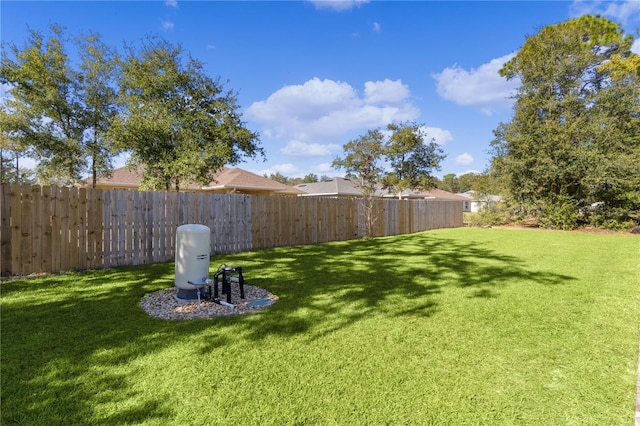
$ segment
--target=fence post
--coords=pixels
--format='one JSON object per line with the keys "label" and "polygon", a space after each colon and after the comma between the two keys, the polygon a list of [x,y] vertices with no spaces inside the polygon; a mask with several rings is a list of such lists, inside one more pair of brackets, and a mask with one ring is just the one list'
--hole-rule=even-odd
{"label": "fence post", "polygon": [[[241,251],[351,239],[365,236],[364,201],[359,198],[284,197],[259,195],[145,192],[121,190],[110,190],[2,184],[0,194],[0,272],[2,276],[137,264],[170,261],[175,255],[175,228],[189,220],[207,225],[211,230],[211,254],[223,254]],[[425,200],[389,200],[377,199],[372,202],[376,219],[371,236],[392,235],[438,228],[462,226],[462,202]]]}
{"label": "fence post", "polygon": [[11,241],[11,221],[10,217],[11,207],[11,195],[10,186],[7,184],[1,184],[0,187],[0,276],[7,276],[12,274],[11,267],[11,252],[12,248]]}

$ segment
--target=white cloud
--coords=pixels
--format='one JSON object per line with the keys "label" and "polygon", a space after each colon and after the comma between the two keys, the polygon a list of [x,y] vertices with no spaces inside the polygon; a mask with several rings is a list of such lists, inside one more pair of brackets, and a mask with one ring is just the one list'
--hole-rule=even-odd
{"label": "white cloud", "polygon": [[611,18],[625,25],[632,23],[636,19],[640,18],[640,1],[636,0],[612,1],[591,1],[575,0],[570,7],[570,16],[574,18],[589,14],[599,14]]}
{"label": "white cloud", "polygon": [[400,80],[394,81],[387,79],[383,81],[369,82],[365,83],[364,99],[366,103],[388,103],[401,102],[408,98],[410,93],[407,85],[403,85]]}
{"label": "white cloud", "polygon": [[306,166],[302,169],[295,165],[290,163],[283,163],[274,165],[266,169],[250,169],[251,172],[262,176],[266,175],[267,177],[273,174],[279,173],[285,176],[293,178],[301,178],[311,173],[318,175],[318,177],[325,175],[331,177],[340,175],[336,170],[332,168],[331,163],[321,163],[314,166]]}
{"label": "white cloud", "polygon": [[477,170],[471,169],[464,172],[456,174],[457,177],[459,177],[466,174],[482,174],[482,172]]}
{"label": "white cloud", "polygon": [[333,167],[331,163],[328,163],[324,162],[326,163],[321,163],[315,166],[314,169],[315,172],[322,175],[335,175],[336,171]]}
{"label": "white cloud", "polygon": [[636,54],[640,55],[640,38],[636,38],[631,48],[631,51]]}
{"label": "white cloud", "polygon": [[249,171],[258,175],[262,176],[266,175],[267,177],[273,174],[280,173],[286,176],[290,176],[295,175],[300,173],[300,170],[294,165],[289,163],[280,164],[274,165],[266,169],[249,169]]}
{"label": "white cloud", "polygon": [[0,104],[4,105],[6,100],[13,97],[12,96],[11,92],[13,87],[11,84],[7,83],[0,83]]}
{"label": "white cloud", "polygon": [[289,141],[285,147],[280,150],[282,154],[288,157],[300,158],[303,157],[311,157],[331,155],[332,152],[340,150],[342,146],[335,144],[326,144],[326,145],[314,143],[306,143],[298,141]]}
{"label": "white cloud", "polygon": [[381,31],[381,24],[377,22],[374,22],[372,25],[372,30],[377,33]]}
{"label": "white cloud", "polygon": [[[357,95],[354,89],[346,83],[315,78],[300,85],[294,85],[286,86],[270,95],[267,100],[253,103],[248,110],[249,114],[256,116],[259,120],[268,122],[281,118],[292,118],[302,121],[324,116],[345,105],[352,105],[358,102]],[[281,117],[286,113],[288,117]]]}
{"label": "white cloud", "polygon": [[371,0],[309,0],[310,3],[314,4],[317,9],[331,9],[337,11],[343,11],[358,7],[369,2]]}
{"label": "white cloud", "polygon": [[456,164],[463,165],[469,165],[473,163],[474,159],[472,155],[466,152],[457,156],[456,156],[455,160]]}
{"label": "white cloud", "polygon": [[485,114],[489,115],[498,110],[509,109],[513,102],[511,98],[520,83],[517,79],[508,81],[498,74],[499,69],[515,55],[510,54],[493,60],[488,63],[482,65],[477,69],[466,70],[457,66],[446,68],[440,73],[432,76],[437,82],[437,92],[442,98],[463,106],[472,106],[480,108]]}
{"label": "white cloud", "polygon": [[631,22],[635,19],[640,18],[640,3],[636,0],[629,0],[619,3],[615,2],[611,2],[607,3],[603,14],[606,16],[609,16],[618,20],[624,24]]}
{"label": "white cloud", "polygon": [[[314,78],[301,85],[286,86],[271,94],[266,100],[255,102],[246,110],[246,117],[263,125],[260,133],[270,138],[278,139],[322,146],[345,142],[345,135],[355,131],[382,127],[394,121],[406,121],[416,119],[419,115],[419,110],[407,100],[409,96],[408,88],[397,81],[369,82],[365,83],[365,95],[361,95],[348,83]],[[375,105],[370,104],[375,99]]]}
{"label": "white cloud", "polygon": [[273,166],[272,168],[277,172],[279,172],[285,175],[293,175],[299,173],[300,173],[300,171],[298,167],[290,163],[284,163],[282,164],[278,164]]}
{"label": "white cloud", "polygon": [[426,134],[427,138],[427,142],[430,142],[432,137],[434,139],[435,143],[439,145],[443,145],[453,140],[452,134],[448,131],[440,128],[432,127],[425,127],[423,129]]}
{"label": "white cloud", "polygon": [[178,6],[178,1],[176,0],[165,0],[164,4],[168,7],[172,7],[177,8]]}
{"label": "white cloud", "polygon": [[170,21],[166,21],[164,19],[161,23],[163,29],[168,30],[170,30],[174,28],[174,23]]}

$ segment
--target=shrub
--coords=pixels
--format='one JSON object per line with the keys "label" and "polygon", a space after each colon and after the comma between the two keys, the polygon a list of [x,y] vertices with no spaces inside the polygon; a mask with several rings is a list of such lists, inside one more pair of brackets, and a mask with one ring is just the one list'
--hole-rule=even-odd
{"label": "shrub", "polygon": [[552,194],[550,198],[540,203],[540,210],[539,225],[544,228],[566,230],[576,229],[579,216],[578,203],[569,196],[565,194]]}
{"label": "shrub", "polygon": [[489,203],[478,212],[469,216],[469,221],[472,226],[496,226],[508,223],[509,222],[508,218],[509,214],[505,207],[502,203]]}
{"label": "shrub", "polygon": [[620,231],[629,230],[634,227],[633,212],[629,212],[628,208],[612,207],[605,205],[599,205],[590,211],[590,224],[595,227],[605,229]]}

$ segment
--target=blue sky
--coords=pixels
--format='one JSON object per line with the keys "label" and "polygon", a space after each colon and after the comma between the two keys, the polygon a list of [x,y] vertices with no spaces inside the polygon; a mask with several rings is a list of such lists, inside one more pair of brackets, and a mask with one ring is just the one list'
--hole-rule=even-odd
{"label": "blue sky", "polygon": [[[424,125],[426,132],[438,142],[447,156],[437,176],[485,170],[489,161],[488,148],[498,122],[510,120],[512,103],[509,97],[518,81],[506,82],[496,72],[522,45],[527,37],[544,27],[589,13],[598,13],[623,25],[625,33],[638,37],[636,30],[640,25],[640,0],[594,2],[578,1],[470,1],[276,1],[146,1],[44,2],[3,0],[0,4],[1,41],[23,45],[28,28],[46,31],[50,23],[62,24],[72,36],[97,31],[109,45],[120,48],[125,42],[137,43],[147,35],[159,35],[170,42],[181,45],[204,64],[208,74],[225,82],[225,88],[238,92],[238,100],[247,128],[259,133],[267,161],[246,161],[238,166],[259,174],[279,172],[292,178],[311,174],[332,176],[344,174],[329,167],[346,142],[390,122],[413,121]],[[633,50],[640,55],[640,42],[637,38]]]}

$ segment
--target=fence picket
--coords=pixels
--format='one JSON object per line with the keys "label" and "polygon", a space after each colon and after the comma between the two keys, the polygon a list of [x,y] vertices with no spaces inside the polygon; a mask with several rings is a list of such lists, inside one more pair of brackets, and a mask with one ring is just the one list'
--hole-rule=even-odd
{"label": "fence picket", "polygon": [[[271,196],[257,195],[157,192],[28,186],[2,184],[0,195],[0,255],[2,276],[21,275],[42,272],[58,272],[71,269],[96,269],[124,265],[147,264],[173,260],[175,256],[175,229],[186,223],[202,223],[211,229],[211,253],[216,254],[357,238],[365,236],[364,215],[365,203],[361,199]],[[373,200],[376,218],[372,235],[379,236],[422,231],[437,228],[462,226],[462,203],[455,201],[423,200]]]}
{"label": "fence picket", "polygon": [[42,267],[40,272],[50,273],[54,271],[53,267],[52,226],[52,217],[53,213],[52,206],[52,199],[51,195],[52,191],[52,187],[48,186],[43,186],[41,189],[41,214],[40,221],[42,224],[42,240],[41,244],[42,256]]}
{"label": "fence picket", "polygon": [[78,268],[78,264],[79,248],[78,244],[79,240],[78,234],[79,228],[78,188],[69,188],[68,197],[68,208],[67,212],[68,218],[68,227],[66,239],[68,246],[67,268],[76,269]]}
{"label": "fence picket", "polygon": [[22,216],[22,223],[20,231],[22,241],[21,244],[21,253],[20,258],[22,271],[27,271],[32,270],[32,248],[33,250],[32,241],[32,229],[33,225],[32,208],[33,206],[30,187],[26,185],[21,185],[21,192]]}
{"label": "fence picket", "polygon": [[22,202],[21,185],[13,184],[10,189],[11,205],[11,267],[13,271],[16,271],[16,274],[26,274],[26,271],[22,271],[20,258],[22,251],[21,247],[22,243]]}
{"label": "fence picket", "polygon": [[9,185],[2,185],[0,188],[0,276],[9,275],[11,271],[11,243],[12,239],[11,236],[12,232],[11,225],[11,193]]}
{"label": "fence picket", "polygon": [[29,254],[32,258],[31,270],[42,270],[42,219],[41,206],[42,202],[41,187],[33,185],[30,189],[31,193],[32,213],[32,239],[32,250]]}
{"label": "fence picket", "polygon": [[87,188],[79,188],[78,193],[78,225],[77,234],[78,240],[77,247],[78,245],[77,256],[77,268],[81,270],[86,269],[87,261],[87,218]]}

